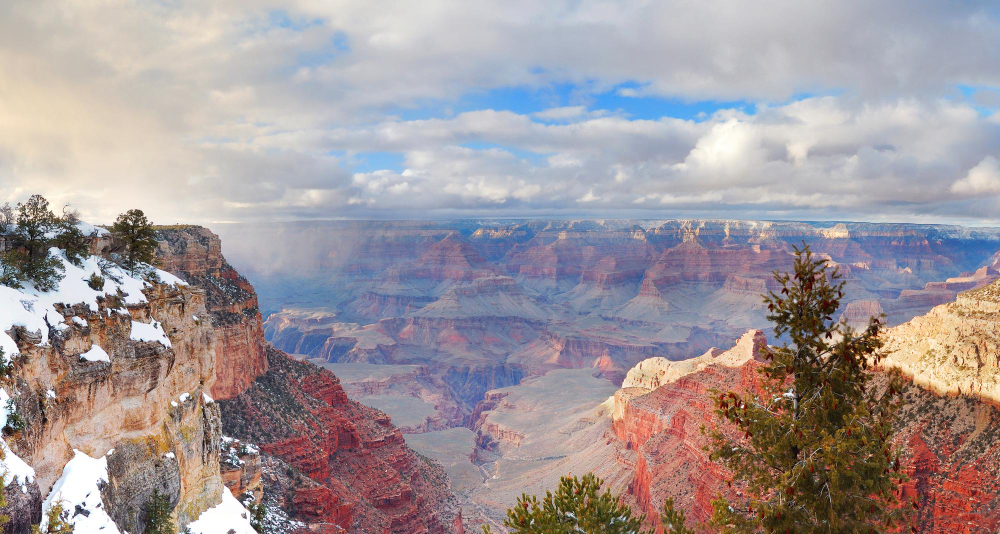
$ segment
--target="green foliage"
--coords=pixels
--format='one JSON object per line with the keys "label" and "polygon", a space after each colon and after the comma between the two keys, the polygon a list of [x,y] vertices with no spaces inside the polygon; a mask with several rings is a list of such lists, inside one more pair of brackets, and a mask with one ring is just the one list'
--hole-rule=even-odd
{"label": "green foliage", "polygon": [[267,511],[263,503],[257,504],[251,501],[245,505],[250,514],[250,522],[255,531],[262,534],[265,534],[265,522]]}
{"label": "green foliage", "polygon": [[155,490],[146,508],[147,519],[144,534],[176,534],[176,528],[171,515],[172,509],[169,497]]}
{"label": "green foliage", "polygon": [[63,267],[60,260],[49,255],[49,248],[55,244],[53,236],[57,234],[58,220],[49,208],[48,201],[40,195],[32,195],[28,201],[17,205],[16,225],[12,234],[14,251],[5,252],[3,274],[6,280],[13,283],[15,287],[20,287],[20,281],[32,281],[36,288],[42,291],[53,290],[61,279]]}
{"label": "green foliage", "polygon": [[885,532],[899,529],[906,516],[895,495],[905,478],[899,466],[900,450],[890,442],[896,413],[901,404],[901,377],[894,373],[887,388],[876,388],[869,367],[877,362],[881,321],[874,317],[865,331],[855,332],[843,322],[832,321],[843,296],[843,285],[836,271],[828,271],[825,260],[814,259],[808,247],[797,250],[793,274],[774,274],[783,289],[764,298],[777,337],[786,336],[790,343],[762,354],[768,363],[760,369],[760,394],[720,393],[715,402],[717,417],[733,432],[726,434],[721,427],[710,432],[713,443],[711,458],[731,469],[737,487],[742,490],[741,502],[731,503],[720,497],[713,504],[712,525],[726,533],[770,532],[819,533]]}
{"label": "green foliage", "polygon": [[0,380],[9,377],[13,372],[13,361],[5,355],[4,349],[0,348]]}
{"label": "green foliage", "polygon": [[32,534],[72,534],[74,531],[74,526],[67,521],[68,515],[61,503],[55,503],[46,514],[47,522],[47,526],[43,531],[40,525],[32,526],[31,531]]}
{"label": "green foliage", "polygon": [[[633,517],[630,508],[622,503],[608,491],[601,493],[602,480],[591,473],[580,478],[563,476],[555,493],[549,491],[541,502],[534,496],[522,494],[514,508],[508,510],[504,524],[512,533],[556,534],[584,532],[594,534],[649,533],[641,529],[644,516]],[[484,526],[484,533],[490,533],[488,526]]]}
{"label": "green foliage", "polygon": [[67,258],[71,263],[77,266],[81,266],[83,259],[89,255],[90,251],[90,237],[83,234],[82,232],[71,219],[61,219],[58,224],[59,232],[53,240],[54,245],[64,250]]}
{"label": "green foliage", "polygon": [[105,284],[105,278],[97,273],[92,273],[90,277],[87,280],[88,286],[92,289],[96,291],[101,291]]}
{"label": "green foliage", "polygon": [[24,281],[22,267],[27,260],[27,256],[24,251],[16,249],[11,249],[0,254],[0,285],[8,286],[14,289],[22,289]]}
{"label": "green foliage", "polygon": [[5,407],[8,413],[6,425],[4,426],[3,430],[9,433],[15,433],[23,431],[27,426],[27,422],[17,411],[15,400],[11,398],[8,399]]}
{"label": "green foliage", "polygon": [[[3,486],[0,490],[0,510],[3,510],[7,508],[7,503],[4,489],[7,487]],[[4,513],[0,513],[0,531],[4,530],[4,528],[10,521],[10,516]],[[4,459],[6,452],[0,447],[0,460]],[[0,486],[2,486],[4,477],[0,476]]]}
{"label": "green foliage", "polygon": [[158,245],[156,234],[152,224],[140,209],[132,209],[119,215],[111,230],[112,234],[119,240],[123,248],[121,259],[124,267],[134,276],[138,271],[145,264],[153,264],[155,257],[155,252]]}
{"label": "green foliage", "polygon": [[686,513],[682,510],[676,510],[674,506],[674,502],[672,498],[668,498],[664,504],[664,508],[660,518],[660,524],[663,529],[664,534],[695,534],[696,531],[686,528]]}

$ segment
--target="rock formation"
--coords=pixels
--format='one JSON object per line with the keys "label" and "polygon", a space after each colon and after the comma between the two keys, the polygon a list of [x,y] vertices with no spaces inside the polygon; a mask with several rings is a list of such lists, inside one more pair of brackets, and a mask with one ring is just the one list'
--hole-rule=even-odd
{"label": "rock formation", "polygon": [[165,227],[158,232],[161,239],[157,257],[162,269],[175,274],[204,290],[212,325],[217,335],[216,352],[216,379],[210,394],[220,400],[233,397],[244,391],[255,378],[267,370],[267,360],[264,353],[262,318],[258,306],[257,297],[250,283],[226,262],[222,255],[221,242],[217,236],[205,228],[193,226]]}
{"label": "rock formation", "polygon": [[[101,527],[104,532],[143,531],[147,506],[156,491],[168,498],[178,526],[193,525],[199,517],[232,498],[223,485],[219,462],[221,424],[218,406],[207,393],[215,382],[216,336],[206,314],[206,293],[161,270],[158,283],[148,283],[112,266],[101,266],[93,255],[75,266],[60,255],[66,274],[55,290],[44,292],[0,286],[0,345],[13,363],[13,376],[4,379],[0,396],[11,398],[11,404],[2,411],[8,424],[17,414],[25,428],[7,426],[4,437],[9,448],[4,461],[12,476],[24,472],[4,489],[12,506],[12,521],[4,527],[6,533],[26,533],[53,502],[64,502],[80,532]],[[240,533],[252,528],[245,518],[228,518]]]}

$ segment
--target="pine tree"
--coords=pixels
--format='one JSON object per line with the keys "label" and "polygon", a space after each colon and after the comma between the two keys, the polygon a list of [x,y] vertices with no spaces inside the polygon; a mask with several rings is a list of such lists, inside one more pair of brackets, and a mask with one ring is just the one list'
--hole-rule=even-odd
{"label": "pine tree", "polygon": [[[508,510],[504,524],[512,533],[556,534],[584,532],[595,534],[651,533],[641,529],[643,516],[633,517],[629,507],[619,502],[618,498],[607,491],[600,493],[603,481],[591,473],[580,478],[563,476],[555,493],[549,491],[541,502],[534,496],[522,495],[515,506]],[[484,532],[489,533],[490,529],[484,526]]]}
{"label": "pine tree", "polygon": [[155,258],[155,251],[158,245],[155,232],[151,223],[140,209],[132,209],[119,215],[111,230],[114,236],[119,239],[123,247],[122,265],[134,276],[143,264],[152,264]]}
{"label": "pine tree", "polygon": [[66,218],[58,220],[57,224],[58,232],[53,241],[54,246],[64,250],[67,259],[74,265],[81,266],[84,258],[89,255],[91,238],[83,233],[72,219]]}
{"label": "pine tree", "polygon": [[172,508],[169,497],[155,490],[146,508],[146,523],[145,534],[176,534],[176,528],[171,515]]}
{"label": "pine tree", "polygon": [[686,527],[686,515],[684,511],[675,509],[673,498],[668,498],[664,504],[664,508],[660,518],[660,524],[663,529],[664,534],[695,534],[694,531]]}
{"label": "pine tree", "polygon": [[878,387],[869,369],[878,362],[877,350],[881,347],[879,318],[873,318],[865,330],[856,333],[843,322],[832,321],[843,296],[843,283],[836,271],[829,271],[824,260],[814,259],[808,247],[797,249],[793,274],[774,274],[782,289],[765,297],[776,337],[786,336],[791,343],[764,351],[765,364],[760,370],[760,394],[720,393],[715,401],[717,417],[734,433],[718,428],[710,432],[713,442],[711,458],[731,469],[736,487],[743,491],[742,502],[730,503],[720,497],[713,504],[712,524],[722,532],[849,533],[897,531],[906,517],[896,495],[904,476],[899,465],[900,450],[890,443],[895,415],[901,403],[901,377],[891,372],[888,387]]}
{"label": "pine tree", "polygon": [[32,534],[74,534],[74,526],[66,520],[67,513],[61,503],[57,503],[51,507],[46,514],[47,526],[44,531],[39,525],[32,526],[31,531]]}
{"label": "pine tree", "polygon": [[20,256],[5,256],[5,264],[9,261],[17,261],[16,267],[20,270],[20,280],[31,280],[37,289],[44,291],[54,289],[62,277],[63,264],[56,258],[49,255],[49,248],[54,245],[53,238],[57,230],[58,220],[49,208],[49,203],[43,196],[35,194],[31,196],[28,201],[17,205],[16,227],[13,233],[14,247],[20,250]]}

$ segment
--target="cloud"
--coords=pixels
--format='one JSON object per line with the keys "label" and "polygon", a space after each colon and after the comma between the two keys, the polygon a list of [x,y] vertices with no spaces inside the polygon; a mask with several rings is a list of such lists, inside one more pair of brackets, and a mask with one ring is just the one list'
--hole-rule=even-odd
{"label": "cloud", "polygon": [[955,182],[951,188],[952,192],[963,195],[995,195],[1000,194],[1000,162],[993,156],[987,156],[979,163],[975,167],[971,168],[965,177]]}
{"label": "cloud", "polygon": [[[411,3],[235,1],[102,2],[38,0],[0,3],[0,200],[18,201],[37,190],[58,205],[69,202],[100,223],[131,207],[142,207],[158,222],[354,217],[587,214],[660,216],[662,211],[777,217],[866,217],[994,219],[997,206],[972,197],[994,191],[1000,120],[995,108],[1000,69],[997,12],[986,1],[944,5],[897,1],[742,2],[606,1]],[[737,99],[746,104],[709,112],[698,121],[669,117],[674,105]],[[402,163],[385,169],[356,167],[369,152],[398,154]],[[489,96],[513,88],[533,96],[532,107]],[[650,107],[638,118],[617,109],[622,96]],[[956,92],[958,86],[984,88],[967,98]]]}

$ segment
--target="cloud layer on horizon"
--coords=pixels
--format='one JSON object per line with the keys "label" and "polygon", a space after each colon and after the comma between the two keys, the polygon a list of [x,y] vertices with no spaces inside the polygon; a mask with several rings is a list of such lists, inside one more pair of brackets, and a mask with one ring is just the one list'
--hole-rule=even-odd
{"label": "cloud layer on horizon", "polygon": [[[1000,218],[1000,18],[987,2],[767,2],[582,1],[486,3],[434,1],[416,3],[223,1],[219,2],[13,1],[0,8],[0,203],[40,191],[56,204],[71,203],[89,218],[104,222],[128,207],[140,207],[161,223],[347,217],[573,216],[692,217],[907,220],[992,224]],[[708,112],[686,117],[668,110],[700,103]]]}

